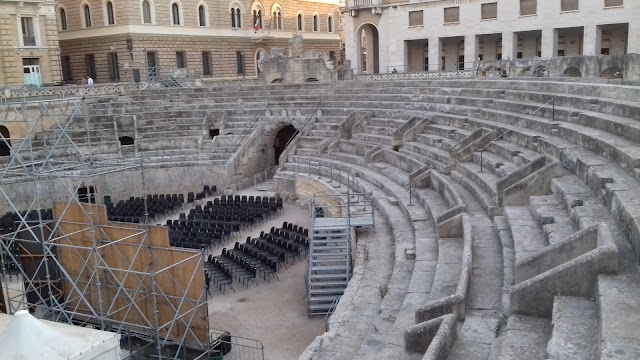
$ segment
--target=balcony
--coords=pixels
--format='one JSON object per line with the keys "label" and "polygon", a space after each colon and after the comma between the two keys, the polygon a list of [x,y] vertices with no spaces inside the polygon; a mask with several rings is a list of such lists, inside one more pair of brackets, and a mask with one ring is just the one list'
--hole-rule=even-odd
{"label": "balcony", "polygon": [[362,9],[371,8],[375,8],[379,7],[383,4],[383,0],[346,0],[346,10]]}

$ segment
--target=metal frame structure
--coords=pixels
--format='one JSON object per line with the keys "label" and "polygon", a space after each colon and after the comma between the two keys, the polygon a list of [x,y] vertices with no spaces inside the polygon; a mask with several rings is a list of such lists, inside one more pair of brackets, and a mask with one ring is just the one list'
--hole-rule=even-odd
{"label": "metal frame structure", "polygon": [[[8,104],[0,107],[0,123],[15,123],[17,128],[24,128],[25,136],[7,139],[0,134],[0,140],[12,150],[8,162],[0,162],[0,201],[8,203],[9,210],[18,214],[17,230],[0,236],[0,266],[9,314],[27,307],[36,317],[76,325],[87,325],[125,335],[130,344],[132,337],[146,343],[135,350],[129,345],[129,359],[164,358],[206,358],[210,348],[205,284],[199,285],[197,279],[203,275],[203,252],[162,247],[152,234],[159,229],[149,225],[147,213],[145,224],[138,225],[106,222],[106,210],[103,206],[82,204],[78,191],[90,178],[98,176],[115,176],[122,171],[139,171],[146,211],[146,196],[143,164],[122,163],[116,159],[98,160],[92,157],[88,148],[76,144],[68,129],[84,118],[88,122],[87,101],[83,98],[68,99]],[[6,281],[7,263],[17,264],[17,274],[22,284],[15,289]],[[176,279],[175,272],[190,263],[196,264],[188,275],[188,284]],[[47,143],[37,138],[46,129],[54,129],[55,139]],[[196,333],[192,327],[195,321],[201,324],[203,319],[206,325],[205,334]],[[40,209],[53,208],[54,219],[44,220]],[[181,255],[181,261],[168,263],[166,253]],[[119,231],[129,234],[118,238],[113,235]],[[178,295],[167,290],[168,286],[176,289]],[[10,251],[17,248],[21,254]],[[167,321],[165,313],[172,314]],[[76,213],[75,221],[70,213]]]}

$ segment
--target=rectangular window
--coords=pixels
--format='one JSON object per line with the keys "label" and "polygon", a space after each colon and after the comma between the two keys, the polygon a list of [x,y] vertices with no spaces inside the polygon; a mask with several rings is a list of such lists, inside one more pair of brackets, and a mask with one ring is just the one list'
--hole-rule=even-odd
{"label": "rectangular window", "polygon": [[459,7],[451,7],[447,8],[444,8],[444,23],[458,23],[459,21]]}
{"label": "rectangular window", "polygon": [[610,7],[623,6],[623,0],[604,0],[604,7]]}
{"label": "rectangular window", "polygon": [[180,69],[185,68],[186,66],[186,61],[184,52],[176,52],[176,67]]}
{"label": "rectangular window", "polygon": [[561,11],[575,11],[579,10],[579,0],[561,0]]}
{"label": "rectangular window", "polygon": [[236,53],[237,69],[237,73],[240,74],[244,74],[244,60],[242,52],[238,51]]}
{"label": "rectangular window", "polygon": [[417,11],[410,11],[409,14],[409,26],[422,26],[423,24],[423,12],[424,11],[421,10]]}
{"label": "rectangular window", "polygon": [[21,20],[23,46],[36,46],[36,41],[34,25],[33,18],[31,17],[22,17]]}
{"label": "rectangular window", "polygon": [[493,2],[495,3],[489,3],[481,4],[481,18],[484,19],[497,19],[497,2]]}
{"label": "rectangular window", "polygon": [[536,15],[537,13],[537,0],[520,0],[520,15],[523,16],[532,15]]}
{"label": "rectangular window", "polygon": [[202,52],[202,59],[203,71],[203,75],[211,75],[211,71],[210,54],[209,52]]}
{"label": "rectangular window", "polygon": [[517,59],[522,59],[523,57],[523,52],[517,52],[517,56],[516,54]]}
{"label": "rectangular window", "polygon": [[69,82],[73,80],[72,77],[72,72],[70,56],[62,56],[61,58],[61,62],[63,81],[65,82]]}
{"label": "rectangular window", "polygon": [[118,81],[120,79],[119,74],[119,68],[118,57],[116,52],[111,52],[109,53],[108,54],[108,64],[110,80],[114,81]]}
{"label": "rectangular window", "polygon": [[609,48],[601,48],[601,55],[610,55],[610,51]]}
{"label": "rectangular window", "polygon": [[86,75],[90,76],[95,82],[97,75],[95,58],[93,54],[88,54],[86,55],[85,56],[85,69]]}
{"label": "rectangular window", "polygon": [[557,56],[561,57],[565,56],[565,51],[563,50],[558,50],[557,55]]}

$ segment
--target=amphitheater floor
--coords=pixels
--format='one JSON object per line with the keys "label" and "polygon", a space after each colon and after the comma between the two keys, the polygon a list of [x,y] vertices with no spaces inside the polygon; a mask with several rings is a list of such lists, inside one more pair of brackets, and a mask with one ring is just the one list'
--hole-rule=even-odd
{"label": "amphitheater floor", "polygon": [[[264,344],[265,360],[283,360],[296,359],[315,338],[324,332],[324,319],[320,317],[307,319],[304,272],[306,268],[306,260],[288,264],[288,269],[282,269],[277,274],[280,280],[271,279],[270,283],[258,278],[258,285],[250,284],[248,288],[234,281],[235,293],[228,289],[224,295],[212,287],[208,305],[211,328],[228,331],[233,335],[260,340]],[[286,221],[309,228],[310,220],[308,211],[293,203],[285,203],[282,212],[261,223],[240,232],[236,240],[229,241],[225,247],[232,248],[235,241],[244,242],[247,236],[257,237],[261,231],[268,231],[272,226],[279,227]],[[236,193],[243,195],[272,195],[272,193],[249,189]],[[220,254],[222,247],[214,249],[211,253],[215,255]]]}

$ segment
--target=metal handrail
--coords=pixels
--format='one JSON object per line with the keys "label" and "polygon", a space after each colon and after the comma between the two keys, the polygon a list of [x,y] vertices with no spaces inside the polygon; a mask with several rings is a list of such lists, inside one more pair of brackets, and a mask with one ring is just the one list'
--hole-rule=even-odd
{"label": "metal handrail", "polygon": [[339,296],[336,296],[327,312],[327,314],[325,316],[325,331],[327,332],[329,331],[329,327],[328,323],[331,316],[335,310],[341,298],[340,294]]}
{"label": "metal handrail", "polygon": [[[213,329],[210,330],[209,348],[210,354],[214,355],[214,351],[219,351],[228,350],[229,358],[233,359],[250,360],[264,360],[264,345],[260,340],[236,336],[224,331]],[[222,358],[223,353],[220,353],[221,357]]]}

